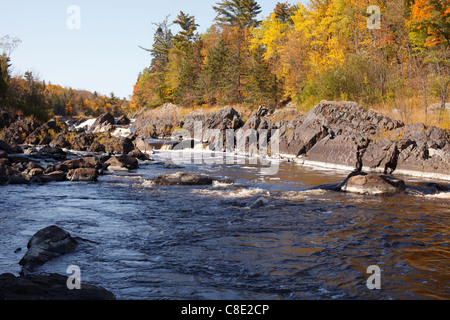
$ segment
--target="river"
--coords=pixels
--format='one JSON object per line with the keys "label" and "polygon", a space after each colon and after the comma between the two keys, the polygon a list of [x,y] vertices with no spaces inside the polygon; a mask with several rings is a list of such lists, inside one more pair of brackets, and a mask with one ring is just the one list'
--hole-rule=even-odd
{"label": "river", "polygon": [[[121,300],[196,299],[220,300],[255,299],[293,300],[300,299],[450,299],[450,199],[429,196],[398,195],[392,196],[367,196],[309,189],[325,183],[338,183],[347,177],[348,172],[281,162],[275,175],[263,176],[258,164],[183,164],[182,168],[168,169],[163,165],[173,158],[175,151],[159,151],[153,156],[156,161],[142,164],[138,170],[125,173],[108,173],[100,177],[97,183],[62,182],[45,184],[15,185],[0,187],[0,273],[9,272],[18,275],[21,269],[18,262],[25,253],[28,240],[39,229],[55,224],[79,238],[79,246],[71,253],[57,258],[38,268],[37,273],[66,273],[68,265],[78,265],[81,271],[81,281],[102,286],[111,291]],[[148,179],[177,171],[184,171],[233,180],[234,184],[216,184],[212,186],[153,186]],[[379,266],[381,290],[370,290],[367,286],[369,266]],[[262,207],[252,206],[259,197],[268,200]],[[401,177],[409,184],[421,183],[410,177]]]}

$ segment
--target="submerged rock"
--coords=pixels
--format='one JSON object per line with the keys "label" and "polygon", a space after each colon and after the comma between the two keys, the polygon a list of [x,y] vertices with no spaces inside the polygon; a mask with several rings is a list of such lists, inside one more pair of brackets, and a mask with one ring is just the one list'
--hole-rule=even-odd
{"label": "submerged rock", "polygon": [[49,226],[49,227],[39,230],[29,241],[27,245],[28,250],[19,263],[26,270],[30,270],[51,260],[62,255],[70,252],[77,247],[78,243],[68,232],[56,226]]}
{"label": "submerged rock", "polygon": [[255,209],[266,206],[269,202],[266,198],[260,197],[251,205],[250,204],[250,209]]}
{"label": "submerged rock", "polygon": [[163,175],[158,177],[153,180],[155,185],[212,185],[214,180],[211,178],[194,174],[187,173],[183,172],[178,172],[173,174]]}

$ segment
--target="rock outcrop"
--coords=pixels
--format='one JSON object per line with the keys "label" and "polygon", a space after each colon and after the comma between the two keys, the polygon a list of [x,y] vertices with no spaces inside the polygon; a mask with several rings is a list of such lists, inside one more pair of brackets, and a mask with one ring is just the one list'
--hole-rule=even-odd
{"label": "rock outcrop", "polygon": [[82,282],[80,290],[70,290],[67,286],[68,277],[59,274],[39,275],[23,275],[17,277],[11,273],[0,274],[0,300],[55,300],[59,301],[64,300],[116,300],[115,295],[111,292],[102,287]]}

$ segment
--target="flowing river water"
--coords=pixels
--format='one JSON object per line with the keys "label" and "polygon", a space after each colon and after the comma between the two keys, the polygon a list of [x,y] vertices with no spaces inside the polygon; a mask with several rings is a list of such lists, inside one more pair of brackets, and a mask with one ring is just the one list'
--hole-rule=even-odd
{"label": "flowing river water", "polygon": [[[260,166],[247,164],[183,164],[181,168],[168,168],[163,164],[173,159],[174,151],[159,151],[153,156],[156,161],[142,164],[138,170],[125,173],[106,173],[95,183],[62,182],[45,184],[15,185],[0,187],[0,273],[9,272],[18,275],[21,269],[18,262],[25,253],[28,240],[39,229],[55,224],[79,238],[79,246],[71,253],[57,258],[38,268],[35,272],[65,274],[69,265],[78,265],[81,270],[81,281],[102,286],[114,293],[118,299],[208,299],[212,300],[225,299],[450,299],[450,198],[445,197],[404,195],[386,196],[367,196],[311,189],[317,185],[342,182],[349,172],[302,166],[294,163],[280,162],[277,175],[261,176]],[[216,184],[212,186],[153,186],[149,180],[159,175],[182,171],[233,180],[233,184]],[[381,290],[369,290],[366,284],[371,274],[366,269],[373,264],[381,269]],[[401,177],[409,184],[421,183],[413,178]],[[251,206],[260,198],[266,199],[261,206]]]}

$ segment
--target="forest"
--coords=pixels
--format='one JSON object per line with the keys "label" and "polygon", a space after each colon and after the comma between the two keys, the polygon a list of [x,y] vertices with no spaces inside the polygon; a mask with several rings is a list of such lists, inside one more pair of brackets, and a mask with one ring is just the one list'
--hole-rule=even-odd
{"label": "forest", "polygon": [[[154,41],[151,48],[143,48],[151,55],[151,63],[139,75],[130,106],[135,109],[157,107],[168,102],[192,108],[220,105],[235,105],[254,108],[260,105],[277,108],[290,104],[305,112],[322,100],[355,101],[366,107],[385,113],[394,113],[405,121],[415,121],[450,128],[448,96],[450,77],[450,0],[390,0],[386,1],[324,0],[310,0],[306,6],[300,3],[278,2],[269,16],[260,20],[261,6],[254,0],[223,0],[213,6],[217,16],[204,34],[199,34],[195,16],[181,11],[175,19],[168,16],[162,21],[154,24]],[[175,34],[171,32],[174,25],[181,31]]]}
{"label": "forest", "polygon": [[68,118],[89,117],[96,117],[105,112],[109,112],[116,116],[128,113],[129,101],[115,96],[113,92],[108,96],[100,95],[96,92],[91,92],[84,90],[77,90],[49,83],[41,79],[31,71],[27,71],[22,75],[11,75],[11,53],[20,45],[21,40],[7,35],[0,38],[0,106],[12,111],[17,115],[27,116],[31,116],[40,121],[44,122],[55,116]]}

